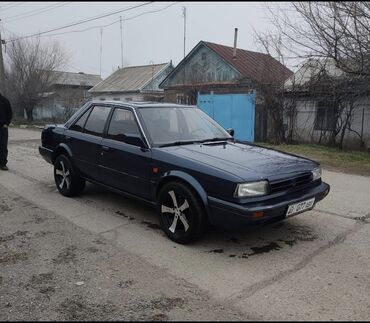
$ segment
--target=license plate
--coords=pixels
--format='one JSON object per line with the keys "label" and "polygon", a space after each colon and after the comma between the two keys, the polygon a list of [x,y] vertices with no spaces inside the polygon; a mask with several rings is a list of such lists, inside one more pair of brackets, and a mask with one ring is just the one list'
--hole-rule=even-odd
{"label": "license plate", "polygon": [[289,206],[286,214],[287,218],[288,216],[292,216],[312,208],[314,204],[315,198],[314,198],[307,200],[297,203],[290,205]]}

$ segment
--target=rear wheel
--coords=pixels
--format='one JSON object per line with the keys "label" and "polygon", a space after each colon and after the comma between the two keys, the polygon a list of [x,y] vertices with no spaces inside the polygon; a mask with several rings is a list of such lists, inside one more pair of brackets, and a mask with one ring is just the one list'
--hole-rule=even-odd
{"label": "rear wheel", "polygon": [[163,230],[170,239],[178,243],[186,244],[196,240],[203,234],[206,227],[206,217],[202,206],[198,198],[188,187],[181,183],[177,182],[170,182],[161,189],[158,195],[158,203],[157,210],[159,217],[160,224]]}
{"label": "rear wheel", "polygon": [[62,154],[57,157],[54,163],[54,175],[55,183],[59,192],[63,195],[69,197],[75,196],[81,193],[85,186],[85,180],[78,176],[75,171],[70,161],[66,156]]}

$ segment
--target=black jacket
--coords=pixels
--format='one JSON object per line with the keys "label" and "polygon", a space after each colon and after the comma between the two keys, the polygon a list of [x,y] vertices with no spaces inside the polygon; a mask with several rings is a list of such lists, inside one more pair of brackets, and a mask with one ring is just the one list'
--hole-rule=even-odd
{"label": "black jacket", "polygon": [[10,103],[5,97],[0,94],[0,126],[9,125],[11,121],[12,117],[12,111]]}

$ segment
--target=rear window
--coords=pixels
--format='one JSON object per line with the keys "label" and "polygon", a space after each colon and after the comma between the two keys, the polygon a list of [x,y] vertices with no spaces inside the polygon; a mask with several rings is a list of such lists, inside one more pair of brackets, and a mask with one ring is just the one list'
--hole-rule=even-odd
{"label": "rear window", "polygon": [[88,116],[89,116],[89,111],[90,113],[91,109],[88,109],[78,120],[78,121],[73,124],[69,129],[72,130],[80,132],[82,132]]}

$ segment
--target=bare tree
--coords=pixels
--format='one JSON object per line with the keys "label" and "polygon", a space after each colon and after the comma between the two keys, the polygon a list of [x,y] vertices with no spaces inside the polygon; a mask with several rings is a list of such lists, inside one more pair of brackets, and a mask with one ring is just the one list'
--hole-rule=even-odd
{"label": "bare tree", "polygon": [[[272,77],[275,74],[268,71],[269,62],[267,61],[261,72],[262,80],[256,84],[257,88],[261,95],[264,106],[270,121],[268,123],[271,130],[269,140],[276,144],[279,144],[285,141],[291,142],[293,137],[294,127],[294,123],[292,120],[295,116],[295,107],[294,96],[291,96],[290,100],[286,100],[285,95],[285,83],[290,75],[289,74]],[[254,34],[256,43],[265,53],[279,61],[282,65],[286,66],[286,57],[285,46],[283,42],[281,33],[263,32],[259,32],[255,31]],[[285,129],[284,116],[287,116],[292,121],[288,123],[288,129]]]}
{"label": "bare tree", "polygon": [[66,61],[67,57],[65,53],[57,42],[41,43],[40,38],[30,40],[26,39],[14,41],[7,44],[6,71],[6,80],[8,91],[13,102],[18,116],[22,116],[25,110],[28,121],[33,121],[33,110],[40,102],[45,94],[50,91],[54,75],[52,72],[63,66]]}
{"label": "bare tree", "polygon": [[[370,2],[344,2],[292,2],[289,8],[278,8],[270,6],[271,19],[276,27],[275,33],[279,35],[283,49],[290,52],[290,56],[299,59],[309,59],[324,63],[306,83],[304,89],[299,88],[297,92],[291,91],[290,98],[298,97],[303,91],[307,97],[325,100],[329,105],[327,109],[331,109],[333,126],[329,129],[322,129],[318,140],[320,144],[324,137],[330,145],[336,145],[342,148],[345,135],[349,131],[359,134],[352,127],[355,112],[358,107],[358,98],[369,94],[370,78]],[[274,39],[269,37],[269,43],[260,37],[260,43],[266,47]],[[335,63],[326,67],[326,62]]]}

